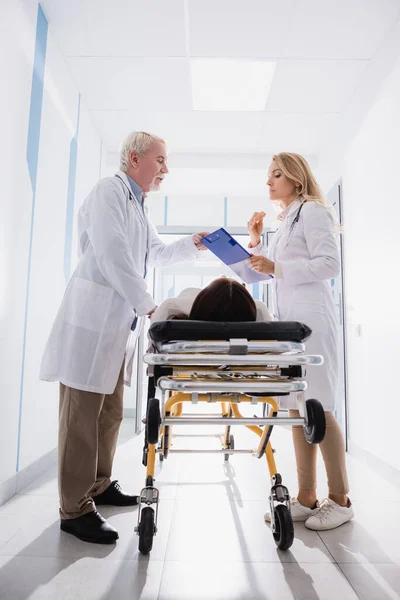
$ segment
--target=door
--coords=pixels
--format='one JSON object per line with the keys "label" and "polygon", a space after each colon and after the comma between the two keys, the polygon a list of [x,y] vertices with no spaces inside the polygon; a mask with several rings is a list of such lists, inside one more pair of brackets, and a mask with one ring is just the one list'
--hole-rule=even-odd
{"label": "door", "polygon": [[[331,281],[333,298],[335,305],[337,317],[339,324],[339,377],[338,396],[336,416],[341,426],[347,447],[347,393],[346,352],[345,316],[344,311],[344,280],[343,249],[344,240],[342,230],[338,234],[338,240],[340,255],[340,272],[338,276]],[[328,203],[333,206],[341,227],[343,224],[342,189],[340,180],[331,190],[327,195]]]}

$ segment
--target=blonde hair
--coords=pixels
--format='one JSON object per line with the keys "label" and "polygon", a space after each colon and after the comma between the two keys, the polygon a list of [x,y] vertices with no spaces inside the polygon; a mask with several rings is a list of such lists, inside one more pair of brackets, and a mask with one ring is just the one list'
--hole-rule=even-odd
{"label": "blonde hair", "polygon": [[307,161],[301,155],[294,153],[283,152],[274,155],[272,160],[276,162],[279,168],[287,178],[294,182],[296,188],[297,196],[301,196],[308,201],[313,201],[321,204],[327,206],[323,193],[313,174]]}
{"label": "blonde hair", "polygon": [[126,137],[121,146],[120,157],[120,170],[124,172],[128,171],[130,164],[130,154],[134,151],[141,156],[144,156],[152,142],[156,140],[165,144],[165,141],[159,137],[150,133],[133,131]]}
{"label": "blonde hair", "polygon": [[[341,233],[341,227],[337,216],[332,207],[327,204],[322,190],[313,174],[309,165],[305,158],[300,155],[295,153],[282,152],[274,155],[272,159],[277,163],[278,167],[287,178],[294,182],[296,190],[297,196],[307,201],[315,202],[325,207],[330,211],[333,221],[333,228],[335,233]],[[285,209],[284,205],[280,208]]]}

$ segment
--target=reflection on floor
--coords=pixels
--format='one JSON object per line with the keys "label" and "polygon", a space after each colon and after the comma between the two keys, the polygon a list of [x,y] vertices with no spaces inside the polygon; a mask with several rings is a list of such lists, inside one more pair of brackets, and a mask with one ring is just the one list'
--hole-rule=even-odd
{"label": "reflection on floor", "polygon": [[[350,456],[348,462],[356,519],[336,530],[322,533],[311,532],[301,524],[295,525],[295,542],[289,552],[277,550],[270,531],[263,521],[269,490],[266,462],[244,455],[233,456],[227,465],[219,455],[171,455],[159,471],[156,485],[160,488],[159,528],[151,555],[145,557],[138,555],[136,535],[133,530],[137,519],[137,509],[102,508],[101,513],[119,530],[120,538],[116,546],[99,546],[85,543],[59,531],[56,473],[54,468],[0,508],[0,600],[93,600],[133,600],[137,599],[158,600],[284,600],[289,599],[318,600],[389,600],[400,599],[400,489],[381,479],[364,464]],[[137,492],[144,483],[144,469],[141,464],[142,437],[133,437],[133,421],[125,420],[115,463],[115,475],[127,492]],[[291,492],[295,493],[295,471],[290,430],[279,428],[272,434],[278,468]],[[254,434],[238,427],[234,431],[236,448],[256,446]],[[175,447],[203,447],[217,444],[216,439],[176,438]],[[320,498],[326,493],[322,464],[319,464]]]}

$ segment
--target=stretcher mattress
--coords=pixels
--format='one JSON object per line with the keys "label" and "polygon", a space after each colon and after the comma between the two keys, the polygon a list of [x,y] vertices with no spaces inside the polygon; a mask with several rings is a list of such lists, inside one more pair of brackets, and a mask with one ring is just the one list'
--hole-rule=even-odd
{"label": "stretcher mattress", "polygon": [[180,320],[169,320],[153,323],[149,330],[149,336],[153,342],[162,343],[185,340],[190,341],[205,340],[209,341],[226,340],[237,338],[252,340],[298,342],[303,342],[309,338],[312,332],[308,326],[300,322],[284,321],[260,322],[219,322]]}

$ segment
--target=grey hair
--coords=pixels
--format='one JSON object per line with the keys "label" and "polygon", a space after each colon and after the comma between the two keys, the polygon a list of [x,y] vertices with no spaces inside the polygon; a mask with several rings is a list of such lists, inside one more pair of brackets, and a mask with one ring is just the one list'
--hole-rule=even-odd
{"label": "grey hair", "polygon": [[140,156],[144,156],[150,145],[154,141],[158,141],[165,144],[165,141],[161,138],[152,134],[144,132],[137,132],[135,131],[130,133],[122,143],[120,154],[120,171],[127,172],[130,166],[130,155],[133,151],[137,152]]}

